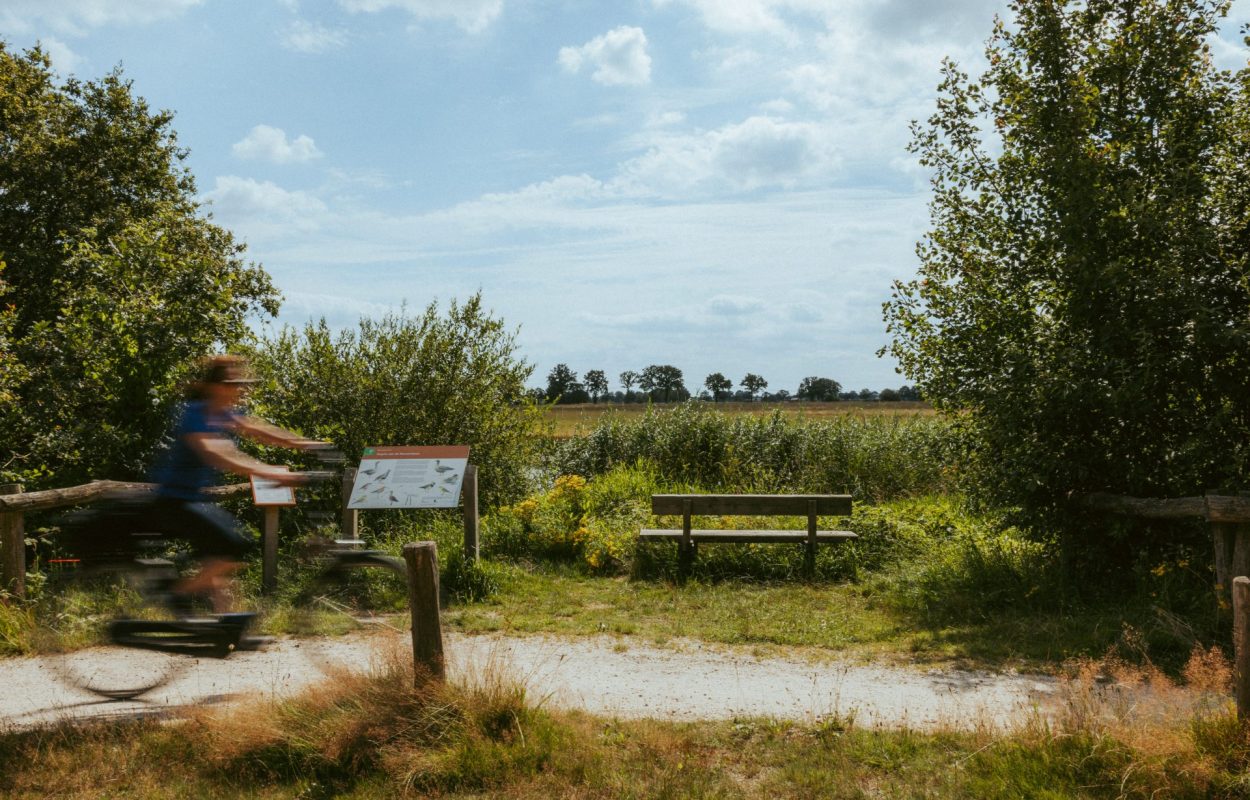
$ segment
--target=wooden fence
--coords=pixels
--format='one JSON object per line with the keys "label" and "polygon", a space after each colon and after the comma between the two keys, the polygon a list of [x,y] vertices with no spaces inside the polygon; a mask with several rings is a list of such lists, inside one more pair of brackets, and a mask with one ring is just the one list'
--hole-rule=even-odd
{"label": "wooden fence", "polygon": [[[100,480],[78,486],[25,493],[20,484],[0,484],[0,593],[20,598],[25,597],[25,514],[89,504],[118,491],[145,492],[155,489],[153,484]],[[278,548],[279,507],[263,507],[262,542],[262,589],[268,593],[276,588]],[[466,556],[476,561],[479,553],[478,534],[478,492],[477,469],[469,464],[465,471],[462,492],[465,533],[464,549]],[[358,540],[358,511],[346,507],[356,472],[353,467],[344,473],[342,489],[341,537],[346,540]],[[205,493],[215,497],[223,497],[250,491],[249,482],[208,488]]]}
{"label": "wooden fence", "polygon": [[1225,607],[1231,607],[1233,577],[1250,575],[1250,495],[1243,494],[1234,496],[1210,494],[1201,497],[1159,498],[1140,498],[1099,493],[1072,494],[1070,499],[1079,506],[1095,510],[1147,519],[1175,520],[1192,519],[1205,519],[1212,537],[1217,593]]}
{"label": "wooden fence", "polygon": [[1216,592],[1221,608],[1231,608],[1233,613],[1234,673],[1238,716],[1245,723],[1250,723],[1250,576],[1250,520],[1250,495],[1231,496],[1210,494],[1200,497],[1164,498],[1142,498],[1096,493],[1072,495],[1070,499],[1081,507],[1145,519],[1179,520],[1201,518],[1207,522],[1212,538],[1216,579]]}

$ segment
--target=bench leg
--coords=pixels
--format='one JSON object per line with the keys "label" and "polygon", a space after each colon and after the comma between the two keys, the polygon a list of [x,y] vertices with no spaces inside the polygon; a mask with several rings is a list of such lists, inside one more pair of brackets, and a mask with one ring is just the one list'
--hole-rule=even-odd
{"label": "bench leg", "polygon": [[804,544],[805,551],[803,568],[805,577],[810,580],[815,576],[815,569],[816,547],[815,542],[809,541]]}
{"label": "bench leg", "polygon": [[684,542],[679,541],[678,546],[678,567],[679,579],[683,582],[688,578],[692,571],[694,561],[696,553],[696,544],[691,541],[688,545]]}

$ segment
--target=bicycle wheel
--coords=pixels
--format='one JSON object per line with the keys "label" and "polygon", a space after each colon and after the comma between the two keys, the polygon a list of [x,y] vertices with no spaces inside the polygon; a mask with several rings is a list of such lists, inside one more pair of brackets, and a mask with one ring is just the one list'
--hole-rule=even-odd
{"label": "bicycle wheel", "polygon": [[128,625],[170,644],[187,635],[171,629],[176,622],[174,615],[159,602],[159,589],[178,578],[173,564],[158,558],[90,565],[74,558],[57,561],[35,607],[40,623],[33,641],[36,651],[46,654],[50,668],[62,681],[102,698],[114,700],[134,699],[165,685],[180,675],[193,661],[185,653],[115,645],[119,625]]}
{"label": "bicycle wheel", "polygon": [[326,566],[296,598],[289,628],[291,633],[302,638],[301,647],[309,661],[325,673],[341,670],[358,670],[372,660],[389,655],[390,647],[409,627],[407,572],[405,563],[400,559],[371,551],[338,551],[332,553]]}

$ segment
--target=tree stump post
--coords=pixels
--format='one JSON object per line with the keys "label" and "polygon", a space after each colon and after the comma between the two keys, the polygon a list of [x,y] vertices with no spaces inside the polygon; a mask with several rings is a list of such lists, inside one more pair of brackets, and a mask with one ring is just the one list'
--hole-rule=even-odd
{"label": "tree stump post", "polygon": [[479,534],[478,487],[478,476],[477,469],[474,465],[468,464],[463,477],[462,496],[464,527],[464,553],[466,558],[475,563],[479,560],[480,553]]}
{"label": "tree stump post", "polygon": [[444,651],[439,610],[439,580],[436,542],[407,543],[403,547],[403,556],[407,565],[409,598],[412,620],[412,636],[415,682],[418,687],[430,678],[441,682],[445,677]]}
{"label": "tree stump post", "polygon": [[348,467],[344,472],[341,490],[342,503],[341,522],[341,539],[359,539],[358,530],[358,511],[349,507],[352,491],[357,473],[357,467]]}
{"label": "tree stump post", "polygon": [[[7,593],[18,598],[25,598],[25,574],[26,570],[25,557],[24,512],[19,511],[0,512],[0,593]],[[23,488],[21,483],[0,484],[0,495],[22,494]]]}
{"label": "tree stump post", "polygon": [[1242,575],[1233,579],[1233,627],[1236,700],[1238,717],[1244,725],[1250,715],[1250,578]]}

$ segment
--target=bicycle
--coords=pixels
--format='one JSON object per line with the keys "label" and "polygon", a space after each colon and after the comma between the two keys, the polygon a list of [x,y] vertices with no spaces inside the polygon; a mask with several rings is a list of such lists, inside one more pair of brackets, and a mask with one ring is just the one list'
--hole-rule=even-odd
{"label": "bicycle", "polygon": [[[57,654],[54,669],[69,684],[108,700],[134,700],[171,682],[199,658],[227,658],[236,651],[261,648],[268,642],[252,633],[265,627],[259,611],[214,614],[172,591],[187,569],[190,558],[162,534],[143,531],[145,497],[121,497],[112,499],[105,518],[118,528],[94,539],[81,536],[72,557],[48,559],[48,576],[36,608],[42,623],[36,635],[36,649]],[[358,540],[308,539],[297,559],[311,573],[291,597],[279,628],[298,637],[348,633],[383,626],[401,630],[403,612],[407,609],[407,572],[404,562],[383,552],[359,548]],[[301,650],[320,670],[329,671],[331,658],[321,658],[316,645]],[[313,480],[328,478],[332,473],[302,473]],[[101,641],[110,648],[83,647]],[[90,528],[89,520],[78,529]]]}

